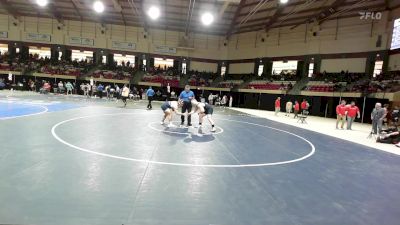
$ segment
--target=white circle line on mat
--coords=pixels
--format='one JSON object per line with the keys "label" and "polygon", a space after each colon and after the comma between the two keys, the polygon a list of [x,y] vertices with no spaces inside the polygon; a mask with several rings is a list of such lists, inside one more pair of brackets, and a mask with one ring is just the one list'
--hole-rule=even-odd
{"label": "white circle line on mat", "polygon": [[118,113],[114,114],[104,114],[71,118],[67,120],[62,121],[54,125],[51,130],[52,135],[55,139],[64,144],[76,150],[101,156],[122,160],[137,162],[154,164],[163,165],[175,166],[190,167],[197,167],[220,168],[236,168],[255,167],[259,167],[281,165],[293,163],[301,161],[306,159],[313,155],[316,151],[315,147],[312,142],[303,137],[293,133],[283,130],[259,124],[249,122],[233,120],[225,119],[219,119],[228,121],[235,122],[268,128],[274,130],[288,134],[296,137],[304,141],[310,145],[311,151],[306,155],[295,159],[283,161],[266,163],[242,164],[201,164],[179,163],[157,161],[142,159],[138,159],[119,156],[114,155],[105,153],[98,152],[88,149],[83,148],[72,144],[64,140],[58,136],[56,132],[56,128],[63,124],[76,120],[94,117],[103,116],[125,115],[144,114],[146,113]]}

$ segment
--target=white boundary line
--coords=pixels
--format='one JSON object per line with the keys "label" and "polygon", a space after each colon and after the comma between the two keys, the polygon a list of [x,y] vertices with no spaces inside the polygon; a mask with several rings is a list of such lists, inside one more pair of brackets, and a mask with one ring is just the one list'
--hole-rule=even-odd
{"label": "white boundary line", "polygon": [[144,113],[118,113],[114,114],[104,114],[88,116],[78,117],[62,121],[54,125],[51,130],[52,136],[60,142],[68,146],[77,150],[93,154],[107,157],[117,159],[137,162],[141,162],[162,165],[176,166],[191,167],[197,167],[220,168],[234,168],[255,167],[270,166],[288,164],[296,162],[301,161],[310,157],[315,153],[315,146],[308,140],[300,136],[290,132],[267,126],[248,122],[232,120],[224,119],[220,119],[223,120],[241,123],[248,124],[271,129],[289,134],[299,138],[303,140],[311,146],[311,151],[306,155],[302,157],[296,159],[278,162],[269,163],[247,164],[236,165],[234,164],[200,164],[178,163],[173,163],[140,159],[130,158],[118,156],[113,155],[94,151],[76,146],[64,140],[58,136],[55,130],[59,126],[66,123],[76,120],[94,117],[101,116],[111,116],[125,114],[146,114]]}
{"label": "white boundary line", "polygon": [[17,118],[23,117],[27,117],[31,116],[38,115],[48,112],[50,110],[46,107],[41,105],[35,104],[24,103],[12,102],[8,102],[11,104],[16,104],[27,105],[37,107],[41,107],[39,108],[45,109],[43,111],[36,113],[29,114],[17,116],[4,117],[0,118],[0,120],[7,120]]}
{"label": "white boundary line", "polygon": [[[180,134],[185,135],[189,135],[193,133],[187,132],[181,132],[166,130],[158,129],[152,126],[153,124],[157,124],[158,123],[159,125],[159,122],[152,122],[148,124],[148,127],[152,129],[153,130],[166,133]],[[220,130],[219,131],[211,133],[209,133],[215,135],[223,133],[224,131],[221,127],[217,126],[215,126],[215,127]],[[172,121],[172,123],[179,123],[179,120],[178,122],[176,121]]]}

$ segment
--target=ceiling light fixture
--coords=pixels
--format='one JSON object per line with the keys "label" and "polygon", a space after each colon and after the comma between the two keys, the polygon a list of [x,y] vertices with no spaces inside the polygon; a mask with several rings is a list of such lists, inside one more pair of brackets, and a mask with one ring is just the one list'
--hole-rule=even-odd
{"label": "ceiling light fixture", "polygon": [[99,1],[95,1],[93,4],[93,8],[97,13],[101,13],[103,12],[105,8],[103,2]]}
{"label": "ceiling light fixture", "polygon": [[288,3],[288,0],[280,0],[281,5],[282,4],[284,4]]}
{"label": "ceiling light fixture", "polygon": [[202,23],[206,26],[208,26],[214,21],[214,17],[211,13],[207,12],[205,13],[203,13],[201,17],[201,19]]}
{"label": "ceiling light fixture", "polygon": [[48,4],[48,0],[36,0],[36,2],[39,6],[44,7]]}
{"label": "ceiling light fixture", "polygon": [[155,20],[159,18],[160,14],[160,10],[159,8],[155,6],[151,6],[148,10],[147,13],[149,17],[153,20]]}

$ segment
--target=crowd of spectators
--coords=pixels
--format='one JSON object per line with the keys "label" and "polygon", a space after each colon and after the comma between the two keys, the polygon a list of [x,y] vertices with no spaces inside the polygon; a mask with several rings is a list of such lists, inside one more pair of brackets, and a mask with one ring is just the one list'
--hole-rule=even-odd
{"label": "crowd of spectators", "polygon": [[317,73],[313,74],[310,80],[313,81],[323,81],[326,83],[333,83],[333,84],[341,82],[351,83],[356,81],[360,79],[365,76],[365,73],[355,73],[346,71],[342,71],[339,73],[331,73],[324,71],[321,73]]}
{"label": "crowd of spectators", "polygon": [[217,73],[208,72],[204,72],[194,71],[192,70],[188,72],[189,76],[189,78],[188,83],[192,86],[210,86],[213,81],[217,76]]}

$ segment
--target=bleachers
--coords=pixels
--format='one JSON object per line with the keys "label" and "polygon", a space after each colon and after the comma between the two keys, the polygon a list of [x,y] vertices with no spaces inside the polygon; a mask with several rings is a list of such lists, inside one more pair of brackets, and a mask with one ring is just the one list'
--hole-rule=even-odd
{"label": "bleachers", "polygon": [[226,80],[218,83],[218,87],[225,88],[232,88],[236,86],[240,85],[245,81],[241,80]]}
{"label": "bleachers", "polygon": [[159,83],[165,86],[169,83],[170,86],[173,87],[179,87],[180,76],[172,76],[160,74],[155,75],[147,74],[143,77],[142,81],[154,83]]}
{"label": "bleachers", "polygon": [[346,83],[344,82],[332,83],[328,83],[324,81],[310,81],[306,86],[303,90],[305,91],[320,92],[333,92],[337,90],[341,87],[346,85]]}
{"label": "bleachers", "polygon": [[255,80],[257,81],[252,81],[248,84],[246,88],[251,89],[270,90],[287,90],[291,89],[296,82],[294,81],[273,81],[259,80]]}

